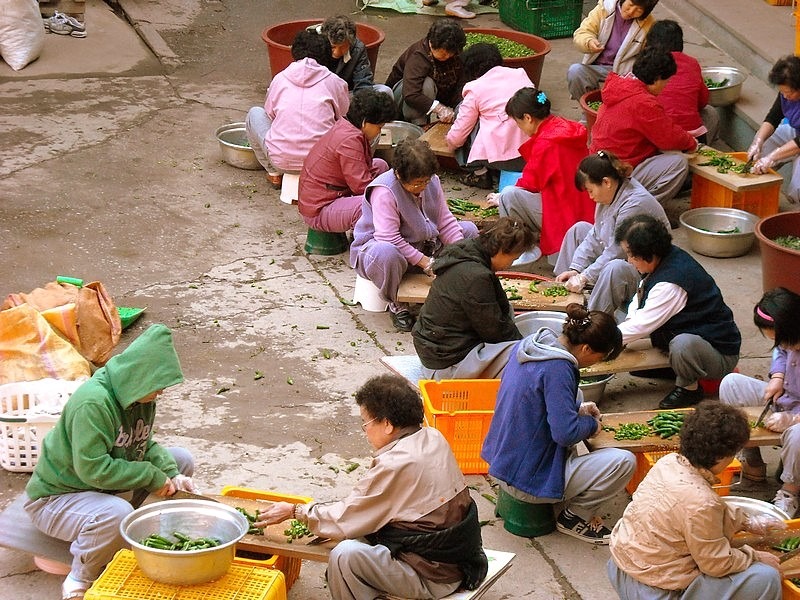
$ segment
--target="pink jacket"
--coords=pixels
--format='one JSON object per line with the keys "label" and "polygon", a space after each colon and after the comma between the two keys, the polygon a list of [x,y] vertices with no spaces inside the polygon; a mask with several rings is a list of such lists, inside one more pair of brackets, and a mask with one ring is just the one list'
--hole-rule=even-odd
{"label": "pink jacket", "polygon": [[274,77],[267,93],[264,108],[268,118],[273,122],[264,139],[271,163],[283,171],[300,171],[305,157],[317,140],[333,126],[334,122],[347,113],[350,101],[347,83],[310,57],[293,62]]}
{"label": "pink jacket", "polygon": [[463,89],[463,100],[458,109],[458,115],[446,137],[447,145],[453,150],[462,146],[477,123],[480,123],[480,129],[469,153],[468,161],[484,160],[494,162],[514,159],[520,156],[518,149],[527,138],[517,126],[512,118],[505,113],[505,105],[514,93],[524,87],[535,87],[523,69],[498,66],[493,68],[477,79],[466,83]]}

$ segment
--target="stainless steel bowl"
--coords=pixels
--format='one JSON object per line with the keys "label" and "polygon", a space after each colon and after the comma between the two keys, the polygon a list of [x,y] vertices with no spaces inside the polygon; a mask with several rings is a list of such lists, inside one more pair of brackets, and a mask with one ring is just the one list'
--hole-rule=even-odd
{"label": "stainless steel bowl", "polygon": [[259,170],[263,168],[257,159],[253,150],[250,146],[246,134],[244,121],[221,126],[216,130],[215,135],[218,141],[222,157],[225,162],[237,168],[249,170]]}
{"label": "stainless steel bowl", "polygon": [[615,376],[612,373],[611,375],[599,376],[591,376],[586,378],[582,378],[581,381],[588,380],[592,380],[587,383],[580,383],[579,387],[583,394],[583,400],[586,402],[593,402],[598,403],[603,397],[607,383]]}
{"label": "stainless steel bowl", "polygon": [[382,158],[392,165],[394,154],[394,150],[398,142],[404,139],[418,139],[425,131],[420,127],[411,123],[400,121],[392,121],[385,124],[381,131],[380,137],[374,153],[376,157]]}
{"label": "stainless steel bowl", "polygon": [[[226,574],[234,560],[235,544],[248,532],[247,518],[233,508],[221,503],[210,501],[188,500],[168,500],[147,505],[137,509],[123,519],[120,525],[120,531],[126,542],[130,544],[140,568],[147,577],[157,582],[175,585],[194,585],[216,580]],[[140,544],[141,540],[153,534],[171,538],[174,530],[193,538],[208,537],[219,539],[222,543],[214,548],[192,551],[175,551],[154,549]]]}
{"label": "stainless steel bowl", "polygon": [[[706,256],[723,258],[740,256],[749,252],[755,239],[755,226],[759,219],[756,215],[738,209],[718,207],[707,207],[687,210],[680,217],[680,222],[687,230],[689,243],[692,250]],[[737,228],[739,233],[722,233]]]}
{"label": "stainless steel bowl", "polygon": [[561,334],[567,313],[555,311],[527,311],[516,317],[515,322],[522,335],[526,336],[531,334],[543,327],[547,327],[553,330],[557,334]]}
{"label": "stainless steel bowl", "polygon": [[714,88],[709,88],[709,105],[717,107],[726,106],[735,103],[740,98],[742,86],[748,75],[741,70],[734,67],[708,67],[701,70],[704,80],[708,78],[716,82],[721,82],[728,78],[728,82],[725,86]]}
{"label": "stainless steel bowl", "polygon": [[781,520],[787,520],[791,519],[790,515],[773,504],[757,499],[741,496],[728,495],[722,497],[723,502],[732,507],[739,508],[749,515],[756,516],[766,514],[777,518]]}

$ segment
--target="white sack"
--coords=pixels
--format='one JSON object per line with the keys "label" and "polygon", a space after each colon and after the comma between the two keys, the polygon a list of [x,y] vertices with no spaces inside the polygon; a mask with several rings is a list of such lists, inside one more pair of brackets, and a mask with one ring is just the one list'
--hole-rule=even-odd
{"label": "white sack", "polygon": [[0,56],[15,70],[20,70],[28,64],[39,57],[43,48],[46,34],[37,0],[0,0]]}

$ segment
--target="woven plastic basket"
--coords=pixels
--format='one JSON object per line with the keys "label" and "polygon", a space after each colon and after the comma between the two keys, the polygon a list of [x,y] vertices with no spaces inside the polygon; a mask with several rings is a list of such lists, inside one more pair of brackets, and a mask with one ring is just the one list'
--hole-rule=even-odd
{"label": "woven plastic basket", "polygon": [[32,472],[40,455],[41,443],[46,433],[53,427],[69,397],[84,382],[52,379],[45,379],[36,381],[11,383],[0,386],[0,466],[8,471],[21,472]]}

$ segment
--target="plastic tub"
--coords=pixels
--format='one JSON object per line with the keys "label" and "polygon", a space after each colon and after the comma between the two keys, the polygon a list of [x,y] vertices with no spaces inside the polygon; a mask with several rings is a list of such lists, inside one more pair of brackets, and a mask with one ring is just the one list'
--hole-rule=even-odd
{"label": "plastic tub", "polygon": [[503,66],[524,69],[533,83],[538,88],[545,58],[551,49],[549,42],[541,37],[523,32],[497,28],[464,28],[466,34],[472,33],[492,35],[510,40],[524,45],[532,49],[536,54],[524,57],[503,58]]}

